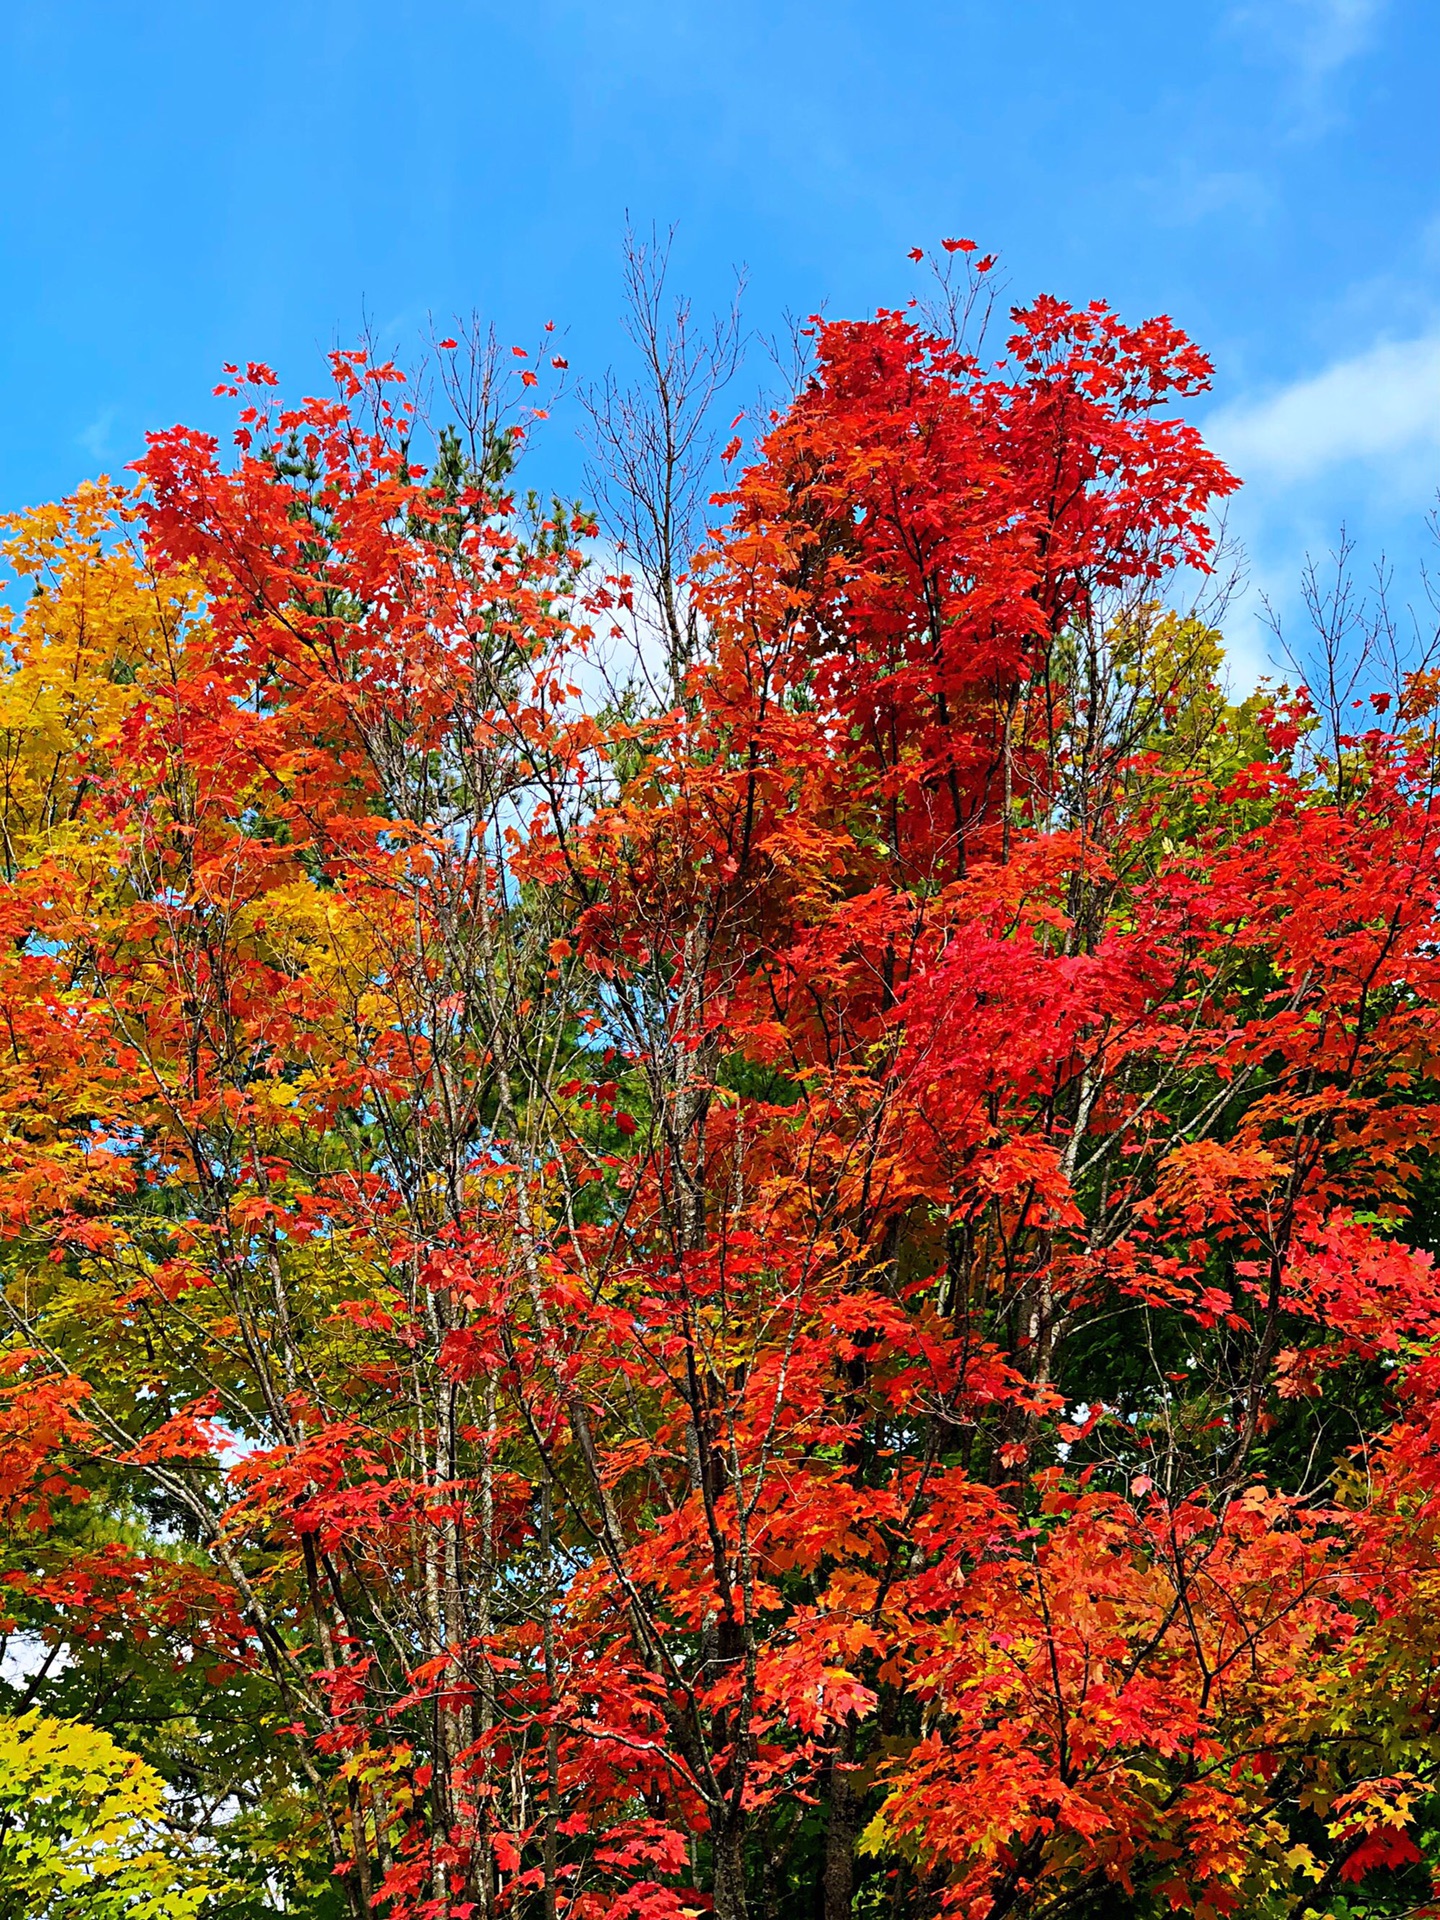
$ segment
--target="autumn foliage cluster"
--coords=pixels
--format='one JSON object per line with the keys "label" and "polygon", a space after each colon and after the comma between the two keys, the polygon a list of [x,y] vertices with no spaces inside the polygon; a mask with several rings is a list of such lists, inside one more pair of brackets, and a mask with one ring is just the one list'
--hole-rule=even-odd
{"label": "autumn foliage cluster", "polygon": [[[1173,601],[1176,576],[1203,577],[1230,477],[1182,415],[1209,368],[1178,330],[1044,299],[1015,315],[1004,359],[978,358],[908,309],[814,328],[812,372],[729,474],[684,586],[698,643],[622,686],[595,665],[641,597],[575,514],[530,514],[508,474],[515,436],[425,429],[393,367],[337,353],[330,396],[285,406],[267,368],[233,372],[234,446],[183,428],[153,435],[132,486],[96,485],[10,526],[14,612],[0,676],[0,1242],[5,1308],[0,1420],[5,1696],[25,1752],[55,1723],[97,1729],[162,1780],[181,1912],[421,1920],[679,1920],[1420,1914],[1440,1860],[1440,1277],[1436,1277],[1440,851],[1432,685],[1420,674],[1327,732],[1301,685],[1231,702],[1214,631]],[[170,1912],[106,1868],[94,1913]]]}

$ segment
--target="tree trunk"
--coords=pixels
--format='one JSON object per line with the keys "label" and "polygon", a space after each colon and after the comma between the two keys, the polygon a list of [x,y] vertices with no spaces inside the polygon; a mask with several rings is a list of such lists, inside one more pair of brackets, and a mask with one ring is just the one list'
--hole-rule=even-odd
{"label": "tree trunk", "polygon": [[851,1920],[854,1884],[854,1864],[861,1797],[855,1793],[848,1763],[853,1754],[853,1730],[843,1740],[832,1765],[830,1776],[822,1885],[822,1920]]}
{"label": "tree trunk", "polygon": [[743,1827],[738,1819],[728,1816],[715,1832],[714,1873],[714,1920],[748,1920],[748,1910],[743,1853]]}

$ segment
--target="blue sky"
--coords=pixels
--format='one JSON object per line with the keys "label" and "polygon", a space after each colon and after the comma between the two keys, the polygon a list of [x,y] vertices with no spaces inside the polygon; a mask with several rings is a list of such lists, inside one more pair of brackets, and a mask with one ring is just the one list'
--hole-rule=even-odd
{"label": "blue sky", "polygon": [[[700,303],[725,300],[734,266],[748,268],[748,318],[772,326],[783,309],[859,313],[909,296],[908,247],[960,232],[1001,253],[1010,293],[1108,298],[1131,318],[1166,310],[1215,356],[1216,393],[1198,412],[1248,482],[1234,514],[1256,586],[1287,602],[1306,548],[1322,551],[1346,519],[1363,557],[1387,550],[1410,591],[1440,473],[1440,5],[1430,0],[774,0],[491,4],[491,0],[252,0],[246,7],[187,0],[10,0],[0,13],[0,144],[7,190],[0,212],[0,509],[32,503],[135,456],[147,427],[218,420],[209,392],[223,360],[266,358],[292,390],[314,390],[321,353],[371,315],[382,339],[413,339],[427,320],[477,309],[518,340],[554,317],[576,373],[594,375],[619,356],[619,240],[625,218],[678,224],[675,270]],[[536,455],[535,475],[573,488],[580,464],[568,423],[557,419]],[[1232,618],[1241,659],[1259,660],[1252,593]]]}

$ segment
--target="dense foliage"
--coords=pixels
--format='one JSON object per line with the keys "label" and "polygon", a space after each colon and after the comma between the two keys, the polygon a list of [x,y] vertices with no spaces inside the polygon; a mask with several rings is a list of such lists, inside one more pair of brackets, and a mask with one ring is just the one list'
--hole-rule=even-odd
{"label": "dense foliage", "polygon": [[163,1778],[178,1913],[649,1919],[1392,1914],[1430,1910],[1439,1763],[1440,1287],[1429,1252],[1440,1013],[1434,689],[1422,674],[1327,735],[1304,691],[1228,701],[1216,633],[1165,603],[1177,570],[1203,573],[1229,476],[1174,409],[1206,384],[1207,362],[1174,328],[1044,300],[1016,314],[1006,360],[982,362],[908,310],[815,326],[813,373],[738,472],[684,588],[694,643],[627,687],[607,687],[586,653],[628,622],[631,586],[586,564],[584,519],[532,516],[509,490],[514,433],[424,435],[394,369],[338,353],[331,397],[282,406],[262,366],[228,381],[241,410],[234,453],[184,428],[153,436],[134,491],[97,485],[11,526],[18,599],[0,682],[0,1214],[8,1327],[0,1408],[8,1697],[12,1729]]}

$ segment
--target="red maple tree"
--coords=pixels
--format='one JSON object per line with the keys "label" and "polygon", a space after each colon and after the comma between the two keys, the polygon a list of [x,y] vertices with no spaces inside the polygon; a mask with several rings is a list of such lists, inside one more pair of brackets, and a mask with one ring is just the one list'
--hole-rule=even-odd
{"label": "red maple tree", "polygon": [[1211,510],[1236,483],[1173,409],[1207,384],[1208,362],[1174,327],[1044,300],[1017,314],[1005,361],[989,365],[906,310],[815,326],[813,374],[736,480],[692,579],[701,646],[664,702],[586,696],[585,649],[630,593],[585,571],[585,521],[516,509],[507,433],[444,434],[429,464],[395,370],[338,353],[332,397],[283,407],[263,367],[227,382],[242,407],[234,457],[184,428],[152,437],[137,497],[76,504],[17,534],[16,565],[42,580],[11,635],[13,696],[53,699],[60,642],[113,606],[114,646],[74,652],[65,725],[8,723],[0,1200],[10,1281],[3,1482],[10,1608],[94,1678],[130,1646],[263,1738],[245,1844],[300,1889],[316,1858],[353,1916],[572,1916],[1262,1914],[1419,1912],[1431,1896],[1440,1290],[1428,1251],[1438,993],[1434,690],[1425,675],[1326,745],[1304,689],[1231,704],[1206,625],[1165,608],[1166,583],[1211,561]]}

